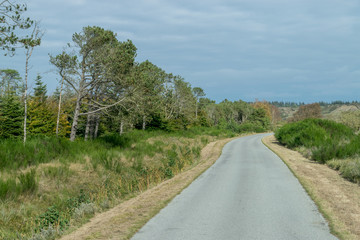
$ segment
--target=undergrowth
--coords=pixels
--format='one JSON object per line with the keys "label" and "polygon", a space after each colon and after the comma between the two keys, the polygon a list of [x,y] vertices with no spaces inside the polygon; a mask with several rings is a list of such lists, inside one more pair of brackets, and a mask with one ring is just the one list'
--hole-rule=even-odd
{"label": "undergrowth", "polygon": [[174,176],[187,168],[196,164],[200,156],[201,150],[207,143],[213,140],[225,137],[231,137],[235,135],[232,131],[222,129],[198,127],[176,132],[152,131],[133,131],[120,136],[115,134],[106,134],[98,139],[86,142],[79,140],[72,143],[67,140],[48,137],[42,138],[30,138],[25,147],[21,140],[2,140],[0,146],[0,239],[53,239],[65,232],[71,226],[79,225],[92,216],[95,212],[107,209],[120,201]]}

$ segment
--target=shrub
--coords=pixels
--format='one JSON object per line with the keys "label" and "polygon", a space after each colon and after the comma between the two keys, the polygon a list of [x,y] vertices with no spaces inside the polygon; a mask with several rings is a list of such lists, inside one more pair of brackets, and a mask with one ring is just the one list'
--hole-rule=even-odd
{"label": "shrub", "polygon": [[334,158],[350,157],[360,153],[360,138],[356,136],[350,128],[344,125],[329,120],[315,119],[308,119],[301,121],[287,124],[276,131],[275,136],[279,141],[281,143],[291,148],[304,147],[310,150],[312,159],[322,163]]}

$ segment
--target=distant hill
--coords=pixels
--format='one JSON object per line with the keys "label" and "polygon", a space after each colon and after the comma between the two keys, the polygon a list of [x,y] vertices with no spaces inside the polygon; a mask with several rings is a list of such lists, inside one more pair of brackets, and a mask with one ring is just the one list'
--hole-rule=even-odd
{"label": "distant hill", "polygon": [[[320,102],[323,118],[338,121],[341,115],[346,112],[353,112],[360,111],[360,103],[358,102],[345,102],[337,101],[332,103],[328,103]],[[286,120],[293,116],[294,113],[298,110],[301,105],[304,105],[304,103],[293,103],[289,102],[285,103],[281,102],[270,102],[270,104],[272,104],[278,107],[280,111],[282,119]]]}

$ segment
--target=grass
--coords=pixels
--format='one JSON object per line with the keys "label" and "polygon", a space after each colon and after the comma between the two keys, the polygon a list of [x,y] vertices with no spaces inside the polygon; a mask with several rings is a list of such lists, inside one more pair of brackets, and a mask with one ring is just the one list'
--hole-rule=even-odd
{"label": "grass", "polygon": [[[131,196],[176,175],[188,167],[196,164],[200,156],[201,149],[210,141],[235,135],[232,131],[201,127],[177,132],[147,131],[134,131],[123,135],[107,134],[96,140],[86,142],[79,140],[72,143],[65,139],[58,139],[49,137],[41,138],[30,138],[25,147],[21,141],[7,140],[2,140],[0,146],[0,239],[37,239],[48,233],[49,239],[69,227],[81,224],[93,215],[95,211],[102,211]],[[24,212],[8,211],[7,209],[18,209],[23,205]]]}
{"label": "grass", "polygon": [[356,183],[360,184],[360,159],[358,158],[349,158],[351,159],[340,160],[336,159],[328,161],[327,164],[330,168],[337,170],[340,172],[341,176],[350,181]]}
{"label": "grass", "polygon": [[0,200],[9,199],[15,198],[22,194],[32,193],[36,191],[38,184],[36,180],[36,173],[35,169],[32,169],[26,173],[21,173],[17,176],[17,180],[16,178],[10,178],[6,180],[4,180],[0,179]]}

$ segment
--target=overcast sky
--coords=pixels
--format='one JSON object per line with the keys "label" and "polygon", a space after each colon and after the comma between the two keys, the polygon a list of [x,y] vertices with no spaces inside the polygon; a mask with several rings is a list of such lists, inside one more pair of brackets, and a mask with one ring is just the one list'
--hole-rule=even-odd
{"label": "overcast sky", "polygon": [[[41,27],[46,31],[41,46],[35,49],[31,62],[30,78],[33,83],[37,73],[41,74],[51,93],[57,85],[57,75],[51,71],[48,54],[56,55],[70,42],[72,34],[81,31],[84,26],[98,26],[114,31],[121,41],[131,39],[138,49],[136,61],[140,62],[147,59],[167,72],[182,76],[194,87],[200,87],[204,89],[208,97],[217,101],[225,99],[251,101],[258,100],[299,101],[306,102],[344,100],[360,100],[360,1],[355,0],[185,0],[59,0],[30,0],[28,4],[28,15],[41,22]],[[0,56],[0,68],[14,68],[23,74],[25,58],[21,49],[14,58]]]}

